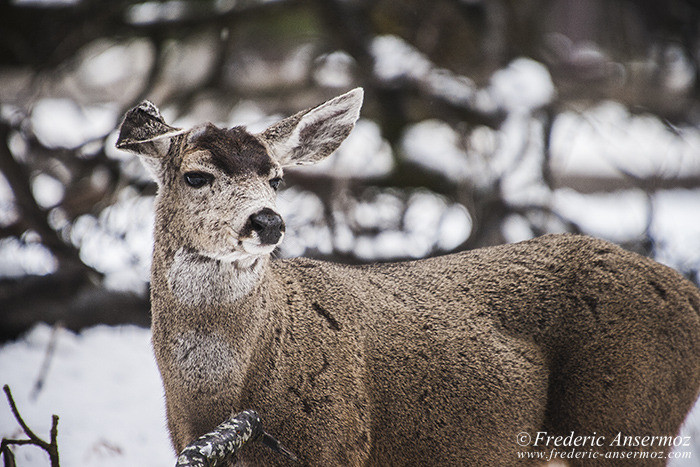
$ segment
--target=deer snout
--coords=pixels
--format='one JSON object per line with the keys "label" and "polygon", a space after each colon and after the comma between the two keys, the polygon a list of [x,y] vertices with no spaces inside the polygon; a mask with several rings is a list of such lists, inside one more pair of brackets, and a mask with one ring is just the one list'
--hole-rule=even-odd
{"label": "deer snout", "polygon": [[257,233],[261,243],[268,244],[276,244],[280,239],[285,229],[285,225],[281,216],[271,209],[265,208],[260,211],[250,216],[249,220],[253,230]]}

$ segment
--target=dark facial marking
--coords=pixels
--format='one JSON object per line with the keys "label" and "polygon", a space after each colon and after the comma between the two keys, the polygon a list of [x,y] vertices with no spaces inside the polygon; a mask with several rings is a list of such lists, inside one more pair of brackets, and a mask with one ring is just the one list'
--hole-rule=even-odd
{"label": "dark facial marking", "polygon": [[273,167],[271,159],[264,147],[257,139],[242,127],[234,127],[230,129],[221,129],[209,123],[202,133],[196,136],[191,143],[195,148],[207,150],[212,154],[212,163],[229,176],[253,173],[262,176],[268,176]]}

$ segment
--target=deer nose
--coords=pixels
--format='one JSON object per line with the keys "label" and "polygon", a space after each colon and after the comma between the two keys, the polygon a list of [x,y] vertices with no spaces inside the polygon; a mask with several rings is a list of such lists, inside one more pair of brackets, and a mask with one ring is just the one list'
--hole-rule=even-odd
{"label": "deer nose", "polygon": [[249,217],[253,230],[257,233],[261,242],[267,244],[276,244],[279,240],[285,230],[285,226],[281,216],[271,209],[265,208]]}

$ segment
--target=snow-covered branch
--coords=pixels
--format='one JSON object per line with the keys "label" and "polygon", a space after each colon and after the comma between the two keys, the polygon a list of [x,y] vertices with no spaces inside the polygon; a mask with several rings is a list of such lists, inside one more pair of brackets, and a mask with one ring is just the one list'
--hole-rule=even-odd
{"label": "snow-covered branch", "polygon": [[264,431],[258,414],[252,410],[247,410],[238,414],[216,427],[213,431],[201,436],[185,448],[180,454],[176,463],[176,467],[213,467],[220,464],[223,460],[235,456],[246,443],[260,439],[262,443],[279,453],[293,460],[297,460],[296,456],[278,442],[274,438]]}

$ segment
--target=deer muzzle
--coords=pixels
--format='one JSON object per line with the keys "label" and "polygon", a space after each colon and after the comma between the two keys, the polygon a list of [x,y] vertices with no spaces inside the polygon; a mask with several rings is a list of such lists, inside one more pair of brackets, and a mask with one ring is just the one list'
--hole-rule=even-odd
{"label": "deer muzzle", "polygon": [[256,232],[261,243],[271,245],[277,244],[285,230],[285,225],[281,216],[271,209],[265,208],[250,216],[249,221],[252,227],[252,230]]}

